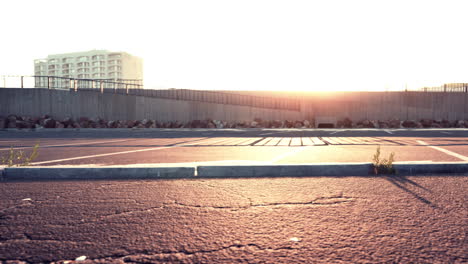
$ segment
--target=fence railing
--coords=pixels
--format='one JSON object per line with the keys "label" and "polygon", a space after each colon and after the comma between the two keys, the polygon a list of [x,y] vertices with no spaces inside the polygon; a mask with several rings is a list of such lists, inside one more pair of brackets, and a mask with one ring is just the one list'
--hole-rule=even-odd
{"label": "fence railing", "polygon": [[240,94],[225,92],[197,90],[181,89],[166,89],[162,90],[144,89],[142,85],[132,80],[117,82],[112,80],[98,79],[81,79],[50,76],[0,76],[0,87],[9,88],[33,88],[77,91],[91,91],[103,93],[112,93],[133,95],[178,100],[195,101],[211,103],[248,106],[261,108],[280,109],[296,111],[300,111],[300,102],[298,99],[286,98],[280,98]]}
{"label": "fence railing", "polygon": [[426,92],[463,92],[467,93],[468,91],[468,83],[448,83],[440,86],[430,87],[425,87],[415,90],[411,90],[413,91]]}
{"label": "fence railing", "polygon": [[136,80],[116,79],[85,79],[51,76],[19,76],[5,75],[0,77],[0,87],[7,88],[36,88],[76,90],[83,88],[84,89],[107,89],[111,88],[116,89],[139,89],[144,88],[142,84]]}

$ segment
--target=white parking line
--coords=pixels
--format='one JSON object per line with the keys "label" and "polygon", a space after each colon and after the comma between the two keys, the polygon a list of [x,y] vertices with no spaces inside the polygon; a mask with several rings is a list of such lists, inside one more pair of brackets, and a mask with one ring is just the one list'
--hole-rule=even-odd
{"label": "white parking line", "polygon": [[[121,140],[103,141],[95,141],[79,143],[64,144],[52,145],[45,145],[41,146],[40,144],[39,148],[55,147],[66,146],[73,146],[93,144],[110,143],[127,141],[133,139],[124,139],[126,140]],[[19,147],[13,148],[14,150],[23,149],[31,149],[35,147],[33,146],[29,147]],[[11,148],[1,148],[0,151],[3,150],[8,150]]]}
{"label": "white parking line", "polygon": [[39,162],[31,163],[31,165],[37,165],[49,163],[53,163],[67,161],[83,159],[92,158],[102,157],[115,155],[133,153],[140,152],[157,150],[170,148],[178,146],[179,145],[175,145],[173,146],[164,147],[160,147],[145,149],[135,150],[109,153],[92,155],[77,157],[62,159],[45,161]]}
{"label": "white parking line", "polygon": [[440,147],[432,146],[431,146],[427,143],[423,141],[419,140],[417,140],[418,143],[434,149],[444,153],[451,156],[458,158],[464,161],[468,161],[468,157],[464,156],[459,154],[445,149]]}
{"label": "white parking line", "polygon": [[22,142],[17,140],[15,141],[0,141],[0,144],[10,142]]}
{"label": "white parking line", "polygon": [[282,154],[274,158],[269,162],[274,163],[275,163],[279,161],[280,160],[292,155],[296,154],[305,150],[309,148],[310,148],[310,146],[308,147],[300,147],[295,149],[295,150],[288,152]]}

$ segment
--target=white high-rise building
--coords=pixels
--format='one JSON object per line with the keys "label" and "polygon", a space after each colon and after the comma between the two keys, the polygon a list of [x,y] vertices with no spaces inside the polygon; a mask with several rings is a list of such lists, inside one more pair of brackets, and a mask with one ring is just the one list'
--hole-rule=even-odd
{"label": "white high-rise building", "polygon": [[34,70],[35,76],[50,76],[67,78],[88,79],[124,80],[143,80],[143,67],[142,59],[124,52],[113,52],[105,50],[90,50],[92,51],[58,54],[48,55],[46,59],[38,59],[34,60]]}

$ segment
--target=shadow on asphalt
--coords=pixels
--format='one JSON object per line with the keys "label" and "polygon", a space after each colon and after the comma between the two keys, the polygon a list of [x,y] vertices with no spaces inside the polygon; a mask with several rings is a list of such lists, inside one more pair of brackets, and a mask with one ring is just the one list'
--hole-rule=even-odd
{"label": "shadow on asphalt", "polygon": [[411,195],[423,203],[428,205],[433,208],[438,208],[437,205],[436,205],[427,199],[421,196],[415,192],[406,187],[405,185],[411,185],[430,193],[432,193],[432,191],[426,188],[411,180],[404,176],[400,176],[394,175],[392,176],[387,176],[386,179],[391,183],[397,187]]}

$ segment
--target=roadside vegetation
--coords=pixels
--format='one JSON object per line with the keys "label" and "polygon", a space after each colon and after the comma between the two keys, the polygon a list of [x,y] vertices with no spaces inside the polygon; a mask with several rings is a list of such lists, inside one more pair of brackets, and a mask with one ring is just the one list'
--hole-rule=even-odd
{"label": "roadside vegetation", "polygon": [[379,156],[381,155],[380,146],[378,146],[376,152],[373,156],[372,160],[373,164],[373,169],[375,174],[396,174],[396,171],[393,165],[393,163],[395,159],[395,153],[393,152],[389,155],[388,159],[384,158],[383,159]]}
{"label": "roadside vegetation", "polygon": [[30,165],[31,162],[38,157],[39,153],[38,154],[39,143],[36,143],[31,152],[29,155],[23,151],[15,151],[11,146],[8,153],[0,157],[0,165],[3,165],[9,167],[13,167],[26,166]]}

